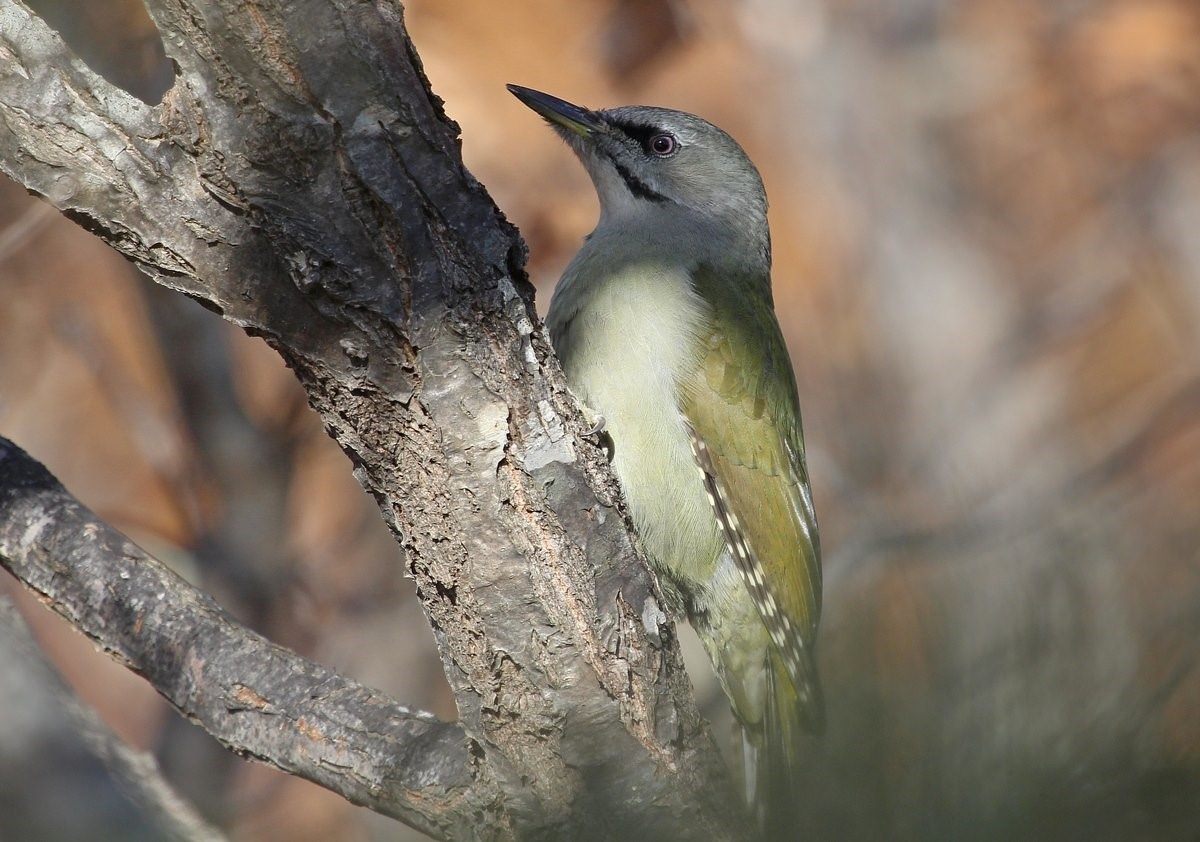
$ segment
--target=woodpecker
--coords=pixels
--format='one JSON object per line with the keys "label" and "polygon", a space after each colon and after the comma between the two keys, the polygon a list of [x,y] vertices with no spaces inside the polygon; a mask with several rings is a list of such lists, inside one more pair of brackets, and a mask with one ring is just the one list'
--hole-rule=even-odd
{"label": "woodpecker", "polygon": [[509,91],[548,122],[582,161],[600,198],[600,220],[556,285],[546,322],[572,392],[600,419],[613,444],[612,461],[637,529],[673,613],[684,612],[702,642],[742,730],[745,790],[770,839],[795,839],[795,787],[806,735],[823,731],[824,709],[815,656],[822,586],[818,530],[809,483],[794,372],[774,311],[766,193],[759,172],[739,144],[722,130],[697,116],[664,108],[633,106],[594,111],[531,89],[509,84]]}

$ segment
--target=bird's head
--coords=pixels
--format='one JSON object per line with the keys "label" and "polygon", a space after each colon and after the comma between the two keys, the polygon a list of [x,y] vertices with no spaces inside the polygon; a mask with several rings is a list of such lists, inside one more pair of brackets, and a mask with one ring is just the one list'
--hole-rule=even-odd
{"label": "bird's head", "polygon": [[509,91],[548,122],[578,155],[595,185],[601,203],[601,224],[672,225],[678,230],[693,229],[702,236],[731,237],[769,258],[769,238],[766,221],[767,201],[760,174],[740,145],[723,130],[696,116],[676,110],[643,106],[627,106],[594,111],[528,88],[508,84]]}

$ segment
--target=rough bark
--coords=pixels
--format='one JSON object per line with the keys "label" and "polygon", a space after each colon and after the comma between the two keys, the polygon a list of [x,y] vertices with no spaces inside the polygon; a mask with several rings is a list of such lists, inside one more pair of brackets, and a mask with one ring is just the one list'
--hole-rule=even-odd
{"label": "rough bark", "polygon": [[204,727],[230,749],[322,784],[351,800],[435,834],[470,819],[471,809],[464,796],[473,776],[462,729],[422,712],[413,711],[268,641],[231,619],[210,597],[190,585],[102,521],[69,494],[47,470],[6,439],[0,438],[0,564],[41,596],[59,613],[118,661],[144,677],[185,716]]}
{"label": "rough bark", "polygon": [[437,827],[448,838],[582,835],[720,839],[734,836],[722,771],[692,702],[672,633],[634,543],[602,451],[580,438],[583,427],[534,312],[519,238],[459,160],[455,127],[428,88],[395,1],[148,0],[179,77],[160,106],[148,106],[99,79],[72,57],[57,37],[18,0],[0,0],[0,168],[120,250],[156,281],[187,294],[273,345],[286,360],[401,542],[438,643],[473,763],[471,784],[463,795],[474,819]]}

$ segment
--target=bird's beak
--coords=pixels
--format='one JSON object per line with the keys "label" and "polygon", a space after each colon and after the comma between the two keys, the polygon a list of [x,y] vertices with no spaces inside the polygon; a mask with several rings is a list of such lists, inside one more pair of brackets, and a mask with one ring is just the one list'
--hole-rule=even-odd
{"label": "bird's beak", "polygon": [[508,83],[507,89],[522,102],[553,125],[560,127],[581,137],[588,137],[604,125],[594,112],[553,96],[528,88]]}

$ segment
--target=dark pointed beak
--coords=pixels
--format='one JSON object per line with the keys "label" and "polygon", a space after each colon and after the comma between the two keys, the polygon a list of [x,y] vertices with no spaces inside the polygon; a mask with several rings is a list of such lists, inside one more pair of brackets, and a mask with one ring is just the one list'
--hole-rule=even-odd
{"label": "dark pointed beak", "polygon": [[594,112],[553,96],[528,88],[508,83],[507,89],[522,102],[553,125],[564,129],[582,137],[587,137],[604,126],[603,122]]}

